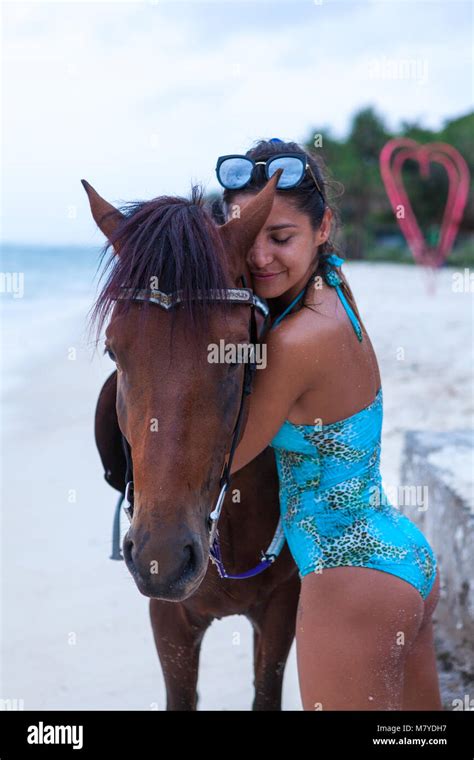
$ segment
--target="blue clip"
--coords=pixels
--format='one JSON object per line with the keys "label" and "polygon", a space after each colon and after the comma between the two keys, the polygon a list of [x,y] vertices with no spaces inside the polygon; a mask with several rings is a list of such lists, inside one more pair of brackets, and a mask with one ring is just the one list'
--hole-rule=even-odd
{"label": "blue clip", "polygon": [[345,260],[335,254],[331,254],[330,256],[326,258],[326,262],[333,266],[341,266]]}

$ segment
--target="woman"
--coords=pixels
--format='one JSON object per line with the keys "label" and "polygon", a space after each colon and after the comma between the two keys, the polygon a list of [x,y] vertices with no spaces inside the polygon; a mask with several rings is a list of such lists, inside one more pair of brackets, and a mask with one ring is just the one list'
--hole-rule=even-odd
{"label": "woman", "polygon": [[343,260],[334,254],[330,238],[334,217],[326,197],[326,185],[319,163],[294,142],[262,141],[243,156],[223,156],[217,163],[217,175],[224,189],[224,209],[229,218],[237,213],[279,168],[283,168],[270,214],[254,242],[247,259],[256,293],[268,301],[272,323],[267,336],[266,368],[257,371],[245,432],[234,456],[232,473],[244,466],[270,444],[275,451],[280,481],[280,498],[285,536],[300,573],[301,585],[296,634],[297,659],[302,702],[305,710],[441,710],[441,705],[433,640],[432,614],[439,598],[439,580],[435,557],[425,537],[411,521],[386,501],[379,470],[382,417],[382,392],[380,375],[374,350],[340,266]]}

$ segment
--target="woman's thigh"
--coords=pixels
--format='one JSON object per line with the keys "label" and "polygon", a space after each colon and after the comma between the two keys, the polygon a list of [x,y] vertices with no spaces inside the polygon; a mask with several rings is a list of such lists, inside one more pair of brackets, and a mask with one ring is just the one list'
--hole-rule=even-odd
{"label": "woman's thigh", "polygon": [[416,639],[424,617],[425,605],[419,591],[409,583],[396,576],[373,569],[358,567],[336,567],[305,575],[302,579],[297,619],[296,636],[297,661],[302,702],[304,710],[402,710],[403,674],[407,654]]}
{"label": "woman's thigh", "polygon": [[440,592],[440,579],[438,570],[434,586],[425,602],[425,614],[420,630],[410,651],[407,656],[404,673],[403,710],[426,710],[430,711],[443,710],[440,692],[433,629],[432,616],[439,600]]}

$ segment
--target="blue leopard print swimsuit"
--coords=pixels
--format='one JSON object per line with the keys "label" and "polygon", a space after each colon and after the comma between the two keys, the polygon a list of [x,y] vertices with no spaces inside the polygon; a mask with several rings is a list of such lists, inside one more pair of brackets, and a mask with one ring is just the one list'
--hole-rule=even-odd
{"label": "blue leopard print swimsuit", "polygon": [[[284,534],[299,571],[300,578],[311,572],[320,572],[325,568],[344,566],[367,567],[393,574],[412,584],[425,600],[435,582],[437,562],[428,541],[415,524],[389,503],[383,489],[380,471],[380,456],[383,413],[382,387],[378,389],[375,399],[367,407],[340,421],[323,425],[294,424],[287,419],[269,444],[274,448],[279,477],[281,516]],[[341,279],[332,267],[340,265],[344,260],[334,254],[329,257],[325,280],[336,289],[360,341],[362,337],[360,324],[340,288]],[[269,329],[274,328],[302,295],[303,290]]]}

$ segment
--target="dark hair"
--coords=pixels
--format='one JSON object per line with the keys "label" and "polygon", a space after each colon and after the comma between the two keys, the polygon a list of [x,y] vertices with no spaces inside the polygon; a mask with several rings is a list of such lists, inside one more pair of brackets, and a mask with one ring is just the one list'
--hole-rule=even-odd
{"label": "dark hair", "polygon": [[[216,308],[216,302],[195,298],[199,291],[215,290],[221,291],[228,286],[226,257],[217,227],[205,203],[203,188],[193,185],[190,199],[178,197],[163,196],[147,201],[137,201],[126,204],[119,209],[124,217],[101,251],[99,268],[109,248],[120,240],[120,256],[112,249],[100,279],[107,275],[105,283],[91,311],[91,327],[95,326],[97,340],[111,309],[124,286],[136,292],[141,289],[150,289],[151,278],[158,278],[159,289],[167,293],[183,290],[183,303],[169,309],[172,316],[177,309],[185,309],[196,338],[204,338],[210,310]],[[131,301],[126,300],[122,302],[124,310],[129,308]],[[219,302],[219,308],[228,309],[228,302]],[[145,307],[160,308],[152,303]]]}
{"label": "dark hair", "polygon": [[[273,156],[285,153],[298,153],[306,158],[318,182],[321,192],[320,193],[309,171],[306,171],[303,179],[300,184],[290,189],[278,191],[293,204],[295,208],[308,216],[313,229],[316,230],[320,227],[326,206],[330,208],[333,213],[330,236],[328,240],[319,245],[314,270],[306,286],[304,294],[300,302],[300,309],[305,306],[304,302],[308,290],[316,276],[323,276],[328,266],[327,257],[339,251],[334,239],[340,224],[338,211],[333,199],[342,193],[343,188],[341,184],[330,178],[321,156],[311,152],[295,142],[274,142],[260,139],[245,155],[256,161],[264,161]],[[241,190],[224,189],[222,199],[227,212],[235,196],[242,193],[255,193],[263,188],[267,181],[263,164],[255,167],[250,182]],[[356,314],[360,318],[353,294],[343,273],[338,270],[342,283],[341,288]],[[214,217],[217,218],[217,208],[213,208]]]}

